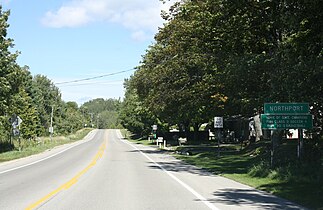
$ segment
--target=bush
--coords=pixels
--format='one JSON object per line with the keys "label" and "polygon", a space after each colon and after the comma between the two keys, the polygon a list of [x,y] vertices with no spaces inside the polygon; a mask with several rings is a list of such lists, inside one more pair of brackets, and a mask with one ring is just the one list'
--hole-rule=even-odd
{"label": "bush", "polygon": [[275,169],[271,170],[270,169],[270,173],[268,175],[269,178],[273,179],[277,179],[283,181],[287,181],[292,179],[293,175],[292,169],[289,165],[284,167],[279,167]]}
{"label": "bush", "polygon": [[266,177],[270,174],[271,170],[270,169],[270,165],[264,161],[261,161],[259,164],[253,165],[253,167],[249,170],[248,175],[252,177],[262,177],[262,178]]}
{"label": "bush", "polygon": [[14,145],[8,141],[3,141],[5,142],[0,141],[0,153],[1,153],[13,150],[14,149]]}

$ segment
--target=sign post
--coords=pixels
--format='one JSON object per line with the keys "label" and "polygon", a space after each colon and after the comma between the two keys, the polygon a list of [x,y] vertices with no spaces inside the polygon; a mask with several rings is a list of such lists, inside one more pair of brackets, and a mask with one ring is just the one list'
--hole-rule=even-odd
{"label": "sign post", "polygon": [[18,136],[19,150],[20,152],[21,150],[21,146],[20,131],[20,126],[23,121],[18,115],[14,114],[10,119],[10,120],[12,123],[12,131],[14,136]]}
{"label": "sign post", "polygon": [[274,146],[275,139],[278,136],[273,134],[277,133],[277,130],[286,129],[298,129],[299,136],[297,153],[300,160],[303,155],[303,129],[311,129],[313,126],[313,116],[309,114],[309,103],[264,103],[264,114],[261,115],[261,123],[263,129],[269,129],[273,131],[271,136],[272,140],[272,147],[271,164],[273,165]]}
{"label": "sign post", "polygon": [[152,125],[153,141],[154,140],[156,140],[158,144],[157,138],[157,130],[158,128],[156,124],[154,125]]}
{"label": "sign post", "polygon": [[214,127],[216,130],[216,134],[218,142],[218,156],[220,156],[220,144],[221,134],[221,130],[223,127],[223,117],[214,117]]}

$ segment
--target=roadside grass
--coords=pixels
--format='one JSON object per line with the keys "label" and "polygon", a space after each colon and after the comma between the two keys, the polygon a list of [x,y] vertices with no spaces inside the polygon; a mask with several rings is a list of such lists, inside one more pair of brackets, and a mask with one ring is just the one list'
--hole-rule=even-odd
{"label": "roadside grass", "polygon": [[137,144],[142,144],[148,146],[156,145],[157,144],[153,142],[145,139],[138,138],[132,139],[133,138],[129,139],[128,140],[130,141]]}
{"label": "roadside grass", "polygon": [[3,162],[21,158],[41,153],[49,149],[51,149],[57,146],[74,142],[82,139],[93,129],[89,128],[85,128],[76,132],[75,134],[71,134],[67,136],[57,136],[53,137],[51,142],[50,137],[42,137],[40,138],[36,141],[22,141],[21,146],[21,151],[19,151],[19,145],[17,140],[14,140],[15,149],[11,151],[3,152],[5,153],[0,153],[0,163]]}
{"label": "roadside grass", "polygon": [[[220,149],[220,156],[218,156],[218,148],[214,145],[193,145],[179,146],[174,148],[174,156],[188,163],[207,170],[215,174],[220,175],[255,188],[289,200],[311,209],[323,210],[323,165],[300,164],[296,158],[296,142],[288,142],[281,145],[275,156],[277,167],[271,168],[269,164],[270,156],[270,142],[262,141],[250,145],[242,149],[240,145],[222,145]],[[128,139],[135,143],[147,145],[156,145],[148,140],[132,136],[128,133]]]}
{"label": "roadside grass", "polygon": [[214,173],[253,187],[257,189],[265,191],[312,209],[323,209],[323,201],[322,197],[323,191],[323,167],[318,165],[300,164],[297,161],[286,158],[286,156],[293,156],[296,147],[291,144],[285,144],[275,157],[281,165],[271,169],[269,165],[270,153],[265,149],[270,142],[259,142],[240,151],[236,150],[226,151],[221,151],[220,156],[217,156],[217,150],[210,151],[194,150],[194,148],[189,146],[181,147],[177,148],[178,151],[184,150],[185,151],[190,150],[192,155],[176,155],[177,158],[194,165]]}
{"label": "roadside grass", "polygon": [[123,137],[128,140],[134,143],[138,144],[142,144],[147,146],[151,146],[156,144],[157,143],[152,143],[154,142],[147,140],[149,139],[142,138],[138,136],[134,135],[130,132],[125,129],[120,129],[120,131]]}

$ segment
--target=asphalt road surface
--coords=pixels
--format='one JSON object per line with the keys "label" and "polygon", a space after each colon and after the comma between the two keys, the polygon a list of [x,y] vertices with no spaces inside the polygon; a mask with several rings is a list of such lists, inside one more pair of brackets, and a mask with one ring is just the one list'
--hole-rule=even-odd
{"label": "asphalt road surface", "polygon": [[122,139],[120,132],[116,130],[94,130],[84,140],[68,145],[61,146],[41,154],[15,161],[0,164],[0,210],[10,209],[17,210],[21,209],[78,210],[86,209],[93,210],[142,210],[191,209],[195,210],[204,209],[293,209],[305,209],[290,202],[219,176],[215,176],[197,168],[186,164],[153,148],[131,143]]}

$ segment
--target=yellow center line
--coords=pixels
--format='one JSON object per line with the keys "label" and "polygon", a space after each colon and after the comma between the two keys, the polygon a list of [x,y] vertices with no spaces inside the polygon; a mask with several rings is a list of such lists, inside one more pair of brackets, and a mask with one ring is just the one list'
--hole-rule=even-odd
{"label": "yellow center line", "polygon": [[101,145],[98,152],[96,154],[89,165],[86,167],[75,176],[65,183],[56,189],[46,195],[34,203],[28,206],[25,210],[31,210],[36,208],[46,201],[50,199],[62,191],[68,189],[78,182],[79,178],[92,168],[92,167],[96,165],[97,161],[102,157],[106,147],[106,143],[105,142],[101,144]]}

